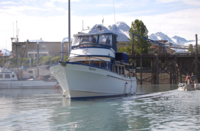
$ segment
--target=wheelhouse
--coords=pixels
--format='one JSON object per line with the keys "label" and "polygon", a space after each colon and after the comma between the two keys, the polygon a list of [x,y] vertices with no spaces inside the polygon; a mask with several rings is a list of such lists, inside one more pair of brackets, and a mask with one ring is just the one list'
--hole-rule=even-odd
{"label": "wheelhouse", "polygon": [[72,45],[72,49],[82,48],[87,47],[85,48],[89,47],[93,47],[108,48],[112,48],[116,53],[117,51],[117,43],[116,38],[117,40],[117,35],[112,33],[101,33],[97,34],[80,34],[74,35],[74,39]]}
{"label": "wheelhouse", "polygon": [[8,81],[13,80],[11,81],[15,80],[19,80],[18,79],[15,73],[11,72],[0,72],[0,81]]}

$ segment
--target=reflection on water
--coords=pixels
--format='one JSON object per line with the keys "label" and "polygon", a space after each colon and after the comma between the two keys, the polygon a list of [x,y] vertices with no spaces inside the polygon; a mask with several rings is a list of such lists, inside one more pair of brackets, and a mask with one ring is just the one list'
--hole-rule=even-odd
{"label": "reflection on water", "polygon": [[[98,99],[93,99],[71,100],[63,98],[61,90],[47,89],[40,90],[36,89],[16,90],[18,89],[8,90],[0,90],[0,124],[1,130],[15,131],[20,130],[28,131],[43,130],[61,131],[66,130],[73,131],[77,130],[84,131],[91,131],[98,130],[103,131],[146,130],[146,131],[153,130],[178,130],[182,131],[195,130],[200,130],[200,92],[198,91],[185,92],[176,90],[172,90],[175,86],[173,88],[165,87],[157,87],[158,89],[151,89],[150,86],[143,86],[141,91],[139,87],[138,90],[139,94],[144,93],[147,95],[138,95],[126,97],[121,97]],[[170,91],[164,91],[169,89]],[[154,91],[157,93],[152,93]]]}
{"label": "reflection on water", "polygon": [[156,85],[152,84],[150,85],[137,85],[137,89],[136,94],[145,94],[159,92],[167,91],[177,89],[178,87],[178,85],[176,84],[154,84]]}

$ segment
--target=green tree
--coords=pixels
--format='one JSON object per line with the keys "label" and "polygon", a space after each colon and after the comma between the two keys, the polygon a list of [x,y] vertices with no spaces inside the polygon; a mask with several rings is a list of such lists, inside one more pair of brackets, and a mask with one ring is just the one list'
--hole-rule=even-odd
{"label": "green tree", "polygon": [[[141,36],[149,38],[148,37],[148,31],[146,27],[142,21],[137,19],[133,22],[132,21],[131,27],[129,31],[130,38],[130,42],[127,47],[122,47],[118,48],[118,51],[121,52],[125,52],[129,54],[130,55],[132,51],[132,35],[133,33]],[[134,52],[137,53],[141,54],[142,53],[148,53],[148,47],[150,46],[149,42],[140,37],[136,37],[135,35],[134,40]]]}
{"label": "green tree", "polygon": [[[145,24],[140,20],[136,19],[133,23],[132,21],[131,27],[129,31],[130,39],[129,38],[130,42],[129,46],[132,46],[132,36],[133,32],[134,34],[142,36],[148,38],[148,30]],[[149,42],[140,37],[135,36],[134,39],[134,52],[137,53],[141,54],[142,53],[148,53],[148,47],[150,46]]]}
{"label": "green tree", "polygon": [[189,51],[192,51],[190,52],[194,51],[194,48],[192,44],[190,44],[189,47]]}

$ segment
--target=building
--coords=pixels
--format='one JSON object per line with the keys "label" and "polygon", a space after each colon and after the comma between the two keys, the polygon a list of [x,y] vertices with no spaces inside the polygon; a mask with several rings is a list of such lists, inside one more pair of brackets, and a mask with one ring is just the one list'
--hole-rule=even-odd
{"label": "building", "polygon": [[[163,52],[163,48],[159,46],[157,45],[159,44],[151,43],[151,46],[149,48],[149,53],[153,54],[151,53],[155,54],[153,53],[162,54],[165,52]],[[168,47],[165,47],[167,55],[168,54],[174,54],[175,52],[176,51]],[[169,41],[166,40],[155,40],[155,41],[165,44]]]}
{"label": "building", "polygon": [[[37,57],[37,42],[32,42],[26,41],[28,42],[12,42],[12,55],[13,53],[16,58],[17,53],[18,51],[18,58],[22,57],[27,58],[32,58]],[[61,42],[39,42],[39,55],[40,57],[45,56],[52,56],[59,55],[59,54],[61,51]],[[68,55],[68,42],[64,42],[64,49],[65,55]],[[17,47],[17,51],[16,49]],[[23,55],[24,53],[24,57]]]}

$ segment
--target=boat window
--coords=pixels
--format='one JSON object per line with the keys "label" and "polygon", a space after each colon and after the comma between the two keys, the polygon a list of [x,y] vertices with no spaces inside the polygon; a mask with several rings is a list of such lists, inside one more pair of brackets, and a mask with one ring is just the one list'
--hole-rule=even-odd
{"label": "boat window", "polygon": [[12,75],[12,78],[16,77],[14,76],[16,75]]}
{"label": "boat window", "polygon": [[102,35],[100,36],[99,37],[99,44],[101,44],[111,46],[112,42],[112,35]]}
{"label": "boat window", "polygon": [[0,74],[0,78],[3,78],[3,74]]}
{"label": "boat window", "polygon": [[81,40],[81,37],[75,37],[73,41],[72,46],[78,46]]}
{"label": "boat window", "polygon": [[97,42],[97,36],[93,35],[91,36],[83,36],[75,37],[73,42],[72,46],[77,46],[81,44],[96,44]]}
{"label": "boat window", "polygon": [[5,74],[5,78],[10,78],[10,74]]}

